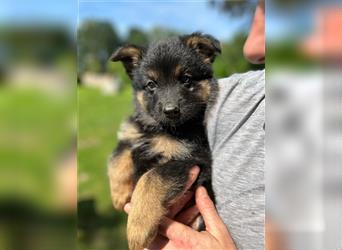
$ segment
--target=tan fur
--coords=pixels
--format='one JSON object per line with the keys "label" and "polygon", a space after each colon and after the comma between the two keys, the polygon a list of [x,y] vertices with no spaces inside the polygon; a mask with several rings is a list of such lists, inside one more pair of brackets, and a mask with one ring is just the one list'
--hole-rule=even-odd
{"label": "tan fur", "polygon": [[205,102],[207,102],[209,98],[211,90],[211,88],[210,84],[208,80],[204,80],[199,82],[200,88],[200,90],[198,92],[199,97]]}
{"label": "tan fur", "polygon": [[140,92],[137,92],[136,96],[137,100],[141,107],[143,111],[146,111],[146,103],[143,91],[138,91]]}
{"label": "tan fur", "polygon": [[132,207],[128,216],[127,231],[129,250],[141,250],[144,248],[149,246],[157,234],[160,221],[167,212],[163,206],[163,202],[172,184],[172,183],[162,180],[160,176],[154,173],[154,168],[145,173],[139,180],[133,193],[131,203]]}
{"label": "tan fur", "polygon": [[137,65],[141,57],[141,51],[139,49],[132,47],[128,47],[130,48],[124,48],[122,53],[124,53],[126,55],[131,57],[133,61],[133,65]]}
{"label": "tan fur", "polygon": [[157,81],[159,77],[158,71],[152,70],[148,70],[147,73],[148,77],[152,80]]}
{"label": "tan fur", "polygon": [[202,54],[203,58],[203,62],[209,64],[211,64],[213,60],[214,59],[200,52],[202,51],[197,47],[202,44],[210,48],[214,48],[213,47],[210,40],[209,39],[204,37],[192,36],[193,37],[189,37],[186,42],[187,46],[191,47],[192,48],[196,49],[196,51],[200,54]]}
{"label": "tan fur", "polygon": [[211,44],[209,39],[203,37],[193,36],[191,37],[186,41],[188,42],[186,42],[189,47],[194,47],[199,44],[206,44],[206,45],[211,47]]}
{"label": "tan fur", "polygon": [[182,69],[181,65],[177,65],[175,69],[175,73],[174,73],[176,78],[177,78],[181,75],[182,71]]}
{"label": "tan fur", "polygon": [[191,152],[191,147],[185,143],[165,135],[159,135],[152,138],[151,143],[151,147],[154,152],[161,154],[168,160],[172,158],[183,158],[187,156],[190,156]]}
{"label": "tan fur", "polygon": [[133,164],[131,152],[129,149],[127,149],[117,156],[110,159],[108,169],[108,176],[109,174],[111,192],[112,202],[115,208],[119,210],[123,210],[124,205],[129,202],[133,191]]}
{"label": "tan fur", "polygon": [[210,58],[206,58],[202,61],[207,64],[211,64],[212,63],[212,59]]}
{"label": "tan fur", "polygon": [[141,137],[142,135],[139,131],[137,127],[133,124],[129,122],[125,122],[121,124],[121,125],[117,135],[119,140],[131,140],[129,141],[135,140]]}

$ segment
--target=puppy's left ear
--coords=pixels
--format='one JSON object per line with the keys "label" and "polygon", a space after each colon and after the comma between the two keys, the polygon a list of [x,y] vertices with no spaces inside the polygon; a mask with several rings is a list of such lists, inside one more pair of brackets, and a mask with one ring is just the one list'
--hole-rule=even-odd
{"label": "puppy's left ear", "polygon": [[134,45],[128,45],[121,47],[118,49],[111,55],[110,60],[113,61],[121,61],[123,64],[125,68],[127,73],[132,79],[133,75],[133,71],[140,63],[142,59],[144,51],[144,48]]}
{"label": "puppy's left ear", "polygon": [[206,34],[198,33],[193,33],[193,34],[181,36],[180,38],[183,43],[187,46],[193,49],[198,53],[199,53],[205,63],[210,64],[214,62],[216,56],[221,53],[221,48],[220,43],[218,40],[211,36]]}

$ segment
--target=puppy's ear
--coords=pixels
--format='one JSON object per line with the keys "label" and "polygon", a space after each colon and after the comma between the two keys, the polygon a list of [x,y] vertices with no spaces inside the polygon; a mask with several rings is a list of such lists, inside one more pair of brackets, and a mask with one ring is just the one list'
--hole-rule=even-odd
{"label": "puppy's ear", "polygon": [[132,73],[134,69],[138,66],[141,61],[144,52],[144,48],[138,46],[132,45],[128,45],[121,47],[118,49],[111,55],[110,60],[113,61],[121,61],[123,64],[125,68],[128,75],[132,78]]}
{"label": "puppy's ear", "polygon": [[197,32],[189,35],[185,35],[180,37],[181,41],[187,46],[195,50],[202,57],[204,62],[210,64],[214,62],[216,56],[221,53],[221,48],[220,43],[218,40],[211,36],[206,34],[202,34]]}

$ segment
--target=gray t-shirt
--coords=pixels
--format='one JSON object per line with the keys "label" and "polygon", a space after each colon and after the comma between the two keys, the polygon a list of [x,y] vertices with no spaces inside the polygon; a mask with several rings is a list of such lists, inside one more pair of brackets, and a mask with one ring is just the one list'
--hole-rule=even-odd
{"label": "gray t-shirt", "polygon": [[213,187],[216,197],[216,206],[219,214],[227,226],[238,249],[253,250],[264,249],[265,193],[264,173],[265,101],[265,70],[248,72],[243,74],[235,74],[227,78],[219,79],[219,95],[216,103],[212,109],[208,118],[208,136],[213,158]]}

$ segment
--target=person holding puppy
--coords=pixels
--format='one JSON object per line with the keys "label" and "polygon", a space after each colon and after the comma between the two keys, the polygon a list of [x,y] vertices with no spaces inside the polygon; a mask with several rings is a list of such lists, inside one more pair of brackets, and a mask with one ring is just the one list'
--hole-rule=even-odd
{"label": "person holding puppy", "polygon": [[[217,102],[208,119],[208,138],[213,158],[213,187],[216,197],[216,209],[204,187],[198,187],[195,192],[189,191],[171,208],[171,212],[161,223],[158,236],[149,248],[154,249],[264,249],[265,207],[264,160],[265,88],[265,71],[261,70],[238,74],[219,80],[220,90]],[[265,59],[265,2],[261,0],[257,6],[249,35],[244,46],[244,54],[247,60],[255,64],[263,64]],[[205,231],[198,232],[191,227],[200,213],[207,227]],[[190,188],[195,181],[199,173],[199,167],[195,166],[191,170],[187,186]],[[196,204],[188,209],[182,209],[195,194]],[[126,204],[125,211],[129,213],[131,204]]]}

